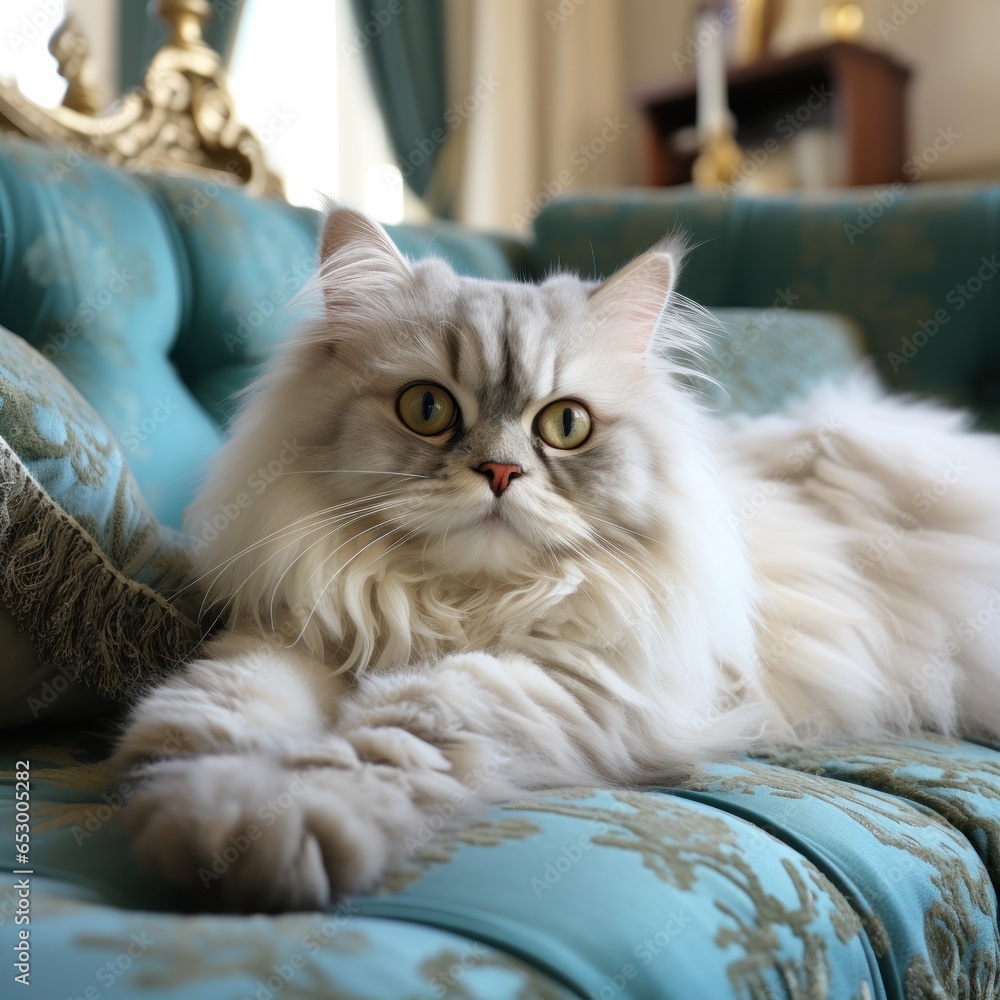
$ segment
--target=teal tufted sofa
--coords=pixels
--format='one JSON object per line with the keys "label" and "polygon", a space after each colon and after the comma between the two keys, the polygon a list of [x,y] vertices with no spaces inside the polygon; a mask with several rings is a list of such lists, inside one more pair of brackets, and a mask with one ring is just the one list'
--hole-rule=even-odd
{"label": "teal tufted sofa", "polygon": [[[576,998],[667,1000],[904,1000],[994,1000],[1000,988],[996,887],[1000,878],[1000,748],[938,738],[833,747],[719,763],[684,789],[561,789],[505,804],[466,828],[416,831],[408,864],[373,895],[345,900],[327,913],[237,917],[198,912],[134,869],[115,818],[133,788],[106,769],[116,705],[107,701],[78,703],[72,724],[51,711],[0,734],[0,943],[4,996],[17,996],[15,975],[28,975],[27,997],[102,998],[417,1000],[566,1000]],[[114,492],[129,497],[130,522],[156,525],[157,558],[144,551],[145,581],[178,616],[198,613],[168,568],[184,558],[181,513],[224,435],[234,396],[307,308],[294,300],[315,264],[316,218],[310,213],[194,179],[131,176],[90,161],[64,173],[60,150],[4,139],[0,158],[0,323],[18,337],[0,358],[0,416],[26,398],[39,416],[31,434],[7,441],[37,481],[66,505],[96,503],[39,442],[59,439],[27,343],[67,376],[66,406],[97,410],[108,436],[91,430],[89,471],[116,441],[135,481],[114,465]],[[853,192],[820,198],[722,201],[684,193],[612,192],[563,199],[541,213],[530,242],[479,235],[445,224],[394,228],[392,235],[407,255],[444,254],[465,274],[535,279],[554,266],[604,274],[678,225],[696,242],[681,290],[717,311],[720,337],[707,366],[722,388],[705,390],[720,411],[764,412],[868,350],[890,383],[968,403],[984,422],[998,426],[1000,284],[991,271],[1000,242],[1000,190],[942,188],[898,197],[873,220],[874,192]],[[123,531],[118,500],[106,514],[76,518],[108,552]],[[0,667],[34,639],[0,618]],[[26,812],[29,849],[14,834]]]}

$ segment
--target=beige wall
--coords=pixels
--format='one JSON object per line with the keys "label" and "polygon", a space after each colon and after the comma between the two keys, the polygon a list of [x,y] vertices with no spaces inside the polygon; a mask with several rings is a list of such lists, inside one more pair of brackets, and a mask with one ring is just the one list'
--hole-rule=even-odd
{"label": "beige wall", "polygon": [[[997,0],[860,0],[866,12],[865,42],[888,52],[914,70],[910,83],[908,128],[910,155],[919,155],[934,143],[941,129],[959,137],[921,174],[924,180],[979,179],[1000,180],[1000,6]],[[624,62],[627,88],[677,75],[671,53],[682,48],[697,0],[620,0],[623,23]],[[775,42],[778,49],[820,41],[819,12],[827,0],[787,0],[787,14]],[[632,170],[636,163],[634,146]]]}

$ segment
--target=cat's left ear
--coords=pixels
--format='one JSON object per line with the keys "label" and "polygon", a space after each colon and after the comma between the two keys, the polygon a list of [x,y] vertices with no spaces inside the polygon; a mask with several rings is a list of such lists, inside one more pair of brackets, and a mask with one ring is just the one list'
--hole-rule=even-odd
{"label": "cat's left ear", "polygon": [[384,293],[394,285],[403,283],[413,275],[409,264],[397,248],[383,227],[373,219],[352,208],[340,207],[332,210],[327,218],[320,241],[322,283],[328,307],[334,311],[357,300],[363,300],[372,294]]}
{"label": "cat's left ear", "polygon": [[591,293],[590,308],[597,320],[612,327],[616,341],[629,350],[642,354],[647,351],[670,300],[677,274],[676,249],[670,245],[659,245],[636,259],[610,277]]}

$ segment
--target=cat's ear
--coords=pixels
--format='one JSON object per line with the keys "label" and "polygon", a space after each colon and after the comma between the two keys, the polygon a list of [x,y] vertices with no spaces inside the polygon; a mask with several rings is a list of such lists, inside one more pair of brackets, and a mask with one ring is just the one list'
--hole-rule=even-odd
{"label": "cat's ear", "polygon": [[590,308],[597,321],[612,328],[617,343],[636,353],[644,354],[652,341],[668,304],[676,281],[678,252],[672,244],[661,244],[637,258],[606,280],[591,293]]}
{"label": "cat's ear", "polygon": [[320,243],[322,283],[327,304],[330,309],[335,309],[361,297],[377,294],[380,286],[383,293],[407,281],[412,273],[409,265],[385,230],[375,221],[357,210],[349,208],[335,208],[330,213],[325,223]]}

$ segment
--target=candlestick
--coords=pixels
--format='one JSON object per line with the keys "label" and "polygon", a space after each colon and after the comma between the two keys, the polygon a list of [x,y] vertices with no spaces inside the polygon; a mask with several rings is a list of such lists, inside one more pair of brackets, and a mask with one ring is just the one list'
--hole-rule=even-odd
{"label": "candlestick", "polygon": [[696,67],[697,81],[697,127],[700,142],[704,143],[714,135],[728,127],[729,123],[725,53],[722,22],[713,9],[708,6],[699,12],[696,22],[696,35],[699,45]]}

